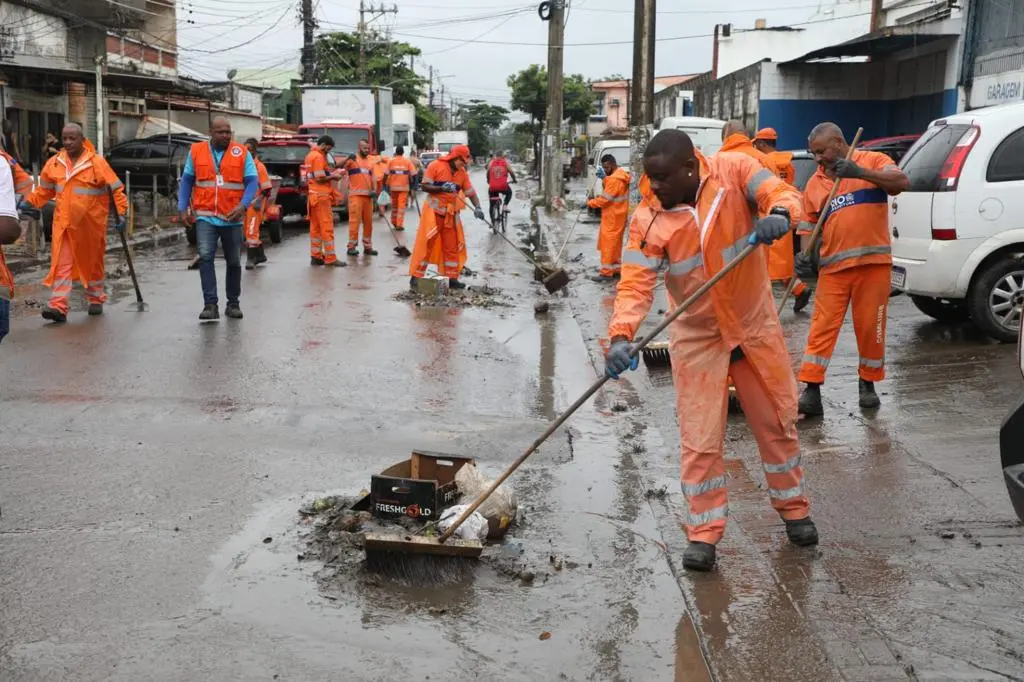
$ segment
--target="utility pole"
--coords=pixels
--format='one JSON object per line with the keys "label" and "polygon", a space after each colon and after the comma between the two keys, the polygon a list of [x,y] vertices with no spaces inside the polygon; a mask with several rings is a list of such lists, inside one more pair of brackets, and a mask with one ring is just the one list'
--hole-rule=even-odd
{"label": "utility pole", "polygon": [[631,170],[630,213],[640,203],[639,182],[643,172],[643,153],[650,139],[653,120],[655,41],[655,22],[656,0],[635,0],[635,10],[633,69],[631,83],[631,102],[629,115]]}
{"label": "utility pole", "polygon": [[366,28],[368,22],[366,18],[367,13],[371,14],[369,21],[373,20],[388,13],[397,14],[398,10],[397,6],[386,7],[382,4],[380,5],[366,4],[365,0],[360,0],[359,13],[359,21],[357,29],[360,53],[359,60],[359,75],[360,83],[365,83],[367,78],[366,69]]}
{"label": "utility pole", "polygon": [[434,70],[431,65],[429,69],[428,102],[428,105],[431,110],[433,110],[434,104],[434,91],[433,86],[434,74]]}
{"label": "utility pole", "polygon": [[303,28],[303,45],[301,54],[302,78],[304,83],[311,84],[315,81],[315,67],[314,38],[315,22],[312,0],[301,0],[301,17]]}
{"label": "utility pole", "polygon": [[552,0],[550,6],[547,73],[548,77],[547,108],[545,117],[546,129],[544,138],[543,153],[544,168],[543,183],[545,205],[550,207],[555,198],[561,199],[563,194],[563,173],[561,161],[561,127],[563,116],[563,96],[564,18],[565,0]]}

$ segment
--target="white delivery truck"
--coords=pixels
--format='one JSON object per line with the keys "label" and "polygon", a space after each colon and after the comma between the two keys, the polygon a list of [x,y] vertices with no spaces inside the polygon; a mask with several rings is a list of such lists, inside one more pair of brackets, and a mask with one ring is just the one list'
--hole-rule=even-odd
{"label": "white delivery truck", "polygon": [[439,131],[434,133],[434,148],[446,154],[450,151],[452,147],[459,145],[468,145],[468,132],[464,130],[450,130],[448,131]]}
{"label": "white delivery truck", "polygon": [[394,104],[392,117],[394,129],[394,145],[404,147],[406,155],[416,151],[415,144],[416,116],[415,105],[411,104]]}
{"label": "white delivery truck", "polygon": [[335,140],[335,152],[344,154],[355,153],[359,139],[368,138],[373,154],[392,153],[394,145],[392,90],[386,87],[370,86],[302,85],[302,123],[299,128],[299,133],[316,136],[329,135]]}

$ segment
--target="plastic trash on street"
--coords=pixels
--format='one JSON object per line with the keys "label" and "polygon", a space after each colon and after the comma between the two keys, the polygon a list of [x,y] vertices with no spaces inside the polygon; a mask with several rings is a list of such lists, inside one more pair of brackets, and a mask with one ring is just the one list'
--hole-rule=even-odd
{"label": "plastic trash on street", "polygon": [[[453,536],[457,539],[486,541],[489,527],[487,519],[476,510],[464,523],[457,528]],[[470,504],[460,504],[448,508],[442,513],[437,525],[441,532],[446,532],[465,510],[469,508]]]}

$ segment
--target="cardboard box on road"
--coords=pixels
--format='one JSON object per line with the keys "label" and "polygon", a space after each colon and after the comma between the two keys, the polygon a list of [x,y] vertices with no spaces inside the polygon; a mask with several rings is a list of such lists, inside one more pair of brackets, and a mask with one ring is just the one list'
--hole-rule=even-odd
{"label": "cardboard box on road", "polygon": [[458,488],[455,482],[455,473],[463,466],[475,461],[471,458],[460,457],[442,453],[413,450],[409,459],[398,463],[371,477],[370,504],[373,516],[384,519],[393,519],[405,516],[426,521],[436,521],[444,508],[453,504],[458,495]]}

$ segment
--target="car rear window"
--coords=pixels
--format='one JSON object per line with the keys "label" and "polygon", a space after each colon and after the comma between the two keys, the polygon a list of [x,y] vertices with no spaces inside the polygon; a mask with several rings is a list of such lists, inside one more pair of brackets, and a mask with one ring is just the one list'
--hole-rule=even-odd
{"label": "car rear window", "polygon": [[258,153],[261,161],[265,163],[277,163],[290,162],[301,163],[310,150],[310,147],[304,145],[277,145],[259,146]]}
{"label": "car rear window", "polygon": [[802,192],[805,190],[807,184],[817,169],[817,164],[813,159],[805,158],[794,158],[791,162],[794,168],[795,176],[793,185]]}
{"label": "car rear window", "polygon": [[938,189],[940,180],[939,175],[948,156],[962,136],[969,128],[969,124],[952,124],[930,127],[903,159],[901,167],[910,181],[909,192],[932,192]]}

